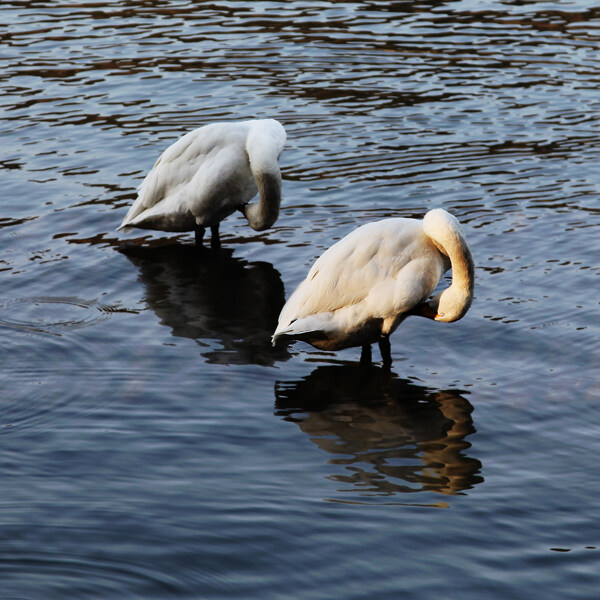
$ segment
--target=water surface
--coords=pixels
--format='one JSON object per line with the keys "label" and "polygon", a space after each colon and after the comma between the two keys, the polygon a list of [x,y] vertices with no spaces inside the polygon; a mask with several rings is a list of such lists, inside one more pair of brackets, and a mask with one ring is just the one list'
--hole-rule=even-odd
{"label": "water surface", "polygon": [[[11,0],[2,3],[0,198],[0,478],[0,574],[4,596],[14,598],[391,598],[594,598],[598,588],[600,482],[594,458],[600,451],[598,276],[600,208],[600,5],[593,2],[333,2],[45,1]],[[434,206],[448,209],[462,221],[476,261],[476,298],[465,319],[450,325],[409,318],[392,337],[393,370],[360,367],[358,348],[330,354],[300,343],[274,350],[269,341],[281,306],[322,251],[362,223],[393,216],[420,217]],[[223,249],[197,260],[192,235],[116,231],[144,175],[165,148],[187,131],[212,121],[253,118],[279,118],[289,135],[281,161],[285,192],[280,219],[270,231],[254,233],[238,214],[221,224]]]}

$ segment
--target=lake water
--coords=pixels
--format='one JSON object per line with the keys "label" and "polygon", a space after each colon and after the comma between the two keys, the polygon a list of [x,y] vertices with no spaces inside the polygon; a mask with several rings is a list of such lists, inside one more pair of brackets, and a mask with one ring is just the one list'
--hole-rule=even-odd
{"label": "lake water", "polygon": [[[600,3],[579,1],[368,1],[202,2],[159,0],[2,1],[0,196],[0,598],[381,599],[593,599],[600,589],[600,369]],[[392,335],[392,373],[382,370],[377,349],[371,369],[359,368],[360,349],[324,353],[302,343],[274,350],[269,341],[281,306],[323,250],[361,224],[391,216],[420,217],[434,206],[448,209],[462,221],[477,264],[475,300],[466,318],[452,325],[410,318]],[[196,260],[192,236],[116,230],[158,154],[184,133],[212,121],[275,117],[285,125],[289,139],[281,159],[285,193],[280,218],[272,229],[256,234],[238,214],[221,224],[223,249]]]}

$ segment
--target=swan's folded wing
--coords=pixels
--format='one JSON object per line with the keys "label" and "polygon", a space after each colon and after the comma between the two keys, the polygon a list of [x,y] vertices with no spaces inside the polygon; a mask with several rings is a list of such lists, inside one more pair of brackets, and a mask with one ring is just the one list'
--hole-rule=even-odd
{"label": "swan's folded wing", "polygon": [[316,261],[306,277],[289,299],[281,313],[276,333],[284,330],[295,320],[321,313],[329,313],[360,304],[369,305],[369,310],[374,310],[384,316],[403,303],[397,298],[398,276],[410,262],[422,256],[437,252],[423,233],[419,221],[399,218],[370,223],[357,229],[335,244]]}
{"label": "swan's folded wing", "polygon": [[[138,197],[127,213],[120,227],[125,227],[132,223],[141,213],[163,201],[174,197],[187,198],[189,190],[195,190],[198,186],[198,175],[207,161],[212,161],[210,167],[204,170],[214,174],[214,179],[222,176],[214,170],[215,156],[228,147],[243,149],[248,127],[245,123],[215,123],[189,132],[171,145],[163,152],[138,188]],[[230,171],[234,168],[229,166]]]}

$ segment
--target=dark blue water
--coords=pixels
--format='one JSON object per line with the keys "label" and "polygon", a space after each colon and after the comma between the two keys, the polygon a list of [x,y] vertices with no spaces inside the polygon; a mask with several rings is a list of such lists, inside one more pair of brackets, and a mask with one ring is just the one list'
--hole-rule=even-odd
{"label": "dark blue water", "polygon": [[[152,0],[63,2],[9,0],[1,4],[0,111],[0,598],[137,598],[468,599],[595,598],[600,584],[600,476],[599,307],[600,201],[600,4],[592,2],[205,2]],[[462,221],[477,263],[475,301],[465,319],[451,325],[409,318],[392,337],[393,371],[360,368],[358,348],[330,354],[299,343],[286,350],[269,345],[281,306],[321,251],[361,224],[389,216],[419,217],[434,206],[448,209]],[[274,228],[258,234],[234,215],[222,224],[223,249],[196,260],[192,236],[116,231],[143,177],[163,149],[187,131],[212,121],[272,117],[284,123],[289,139],[281,159],[285,200]]]}

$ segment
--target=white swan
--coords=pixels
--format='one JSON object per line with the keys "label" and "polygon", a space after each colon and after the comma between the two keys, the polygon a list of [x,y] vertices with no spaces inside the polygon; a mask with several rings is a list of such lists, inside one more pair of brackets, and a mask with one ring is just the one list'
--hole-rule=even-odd
{"label": "white swan", "polygon": [[[391,365],[389,336],[408,315],[417,315],[447,322],[456,321],[465,315],[472,302],[474,285],[474,262],[458,220],[442,208],[428,211],[422,221],[408,218],[392,218],[361,226],[328,249],[313,265],[306,278],[293,293],[281,311],[277,328],[273,336],[273,345],[279,339],[302,340],[320,349],[333,350],[362,345],[361,362],[371,362],[371,343],[379,342],[384,365]],[[451,266],[452,270],[452,284],[437,296],[427,301],[442,276]]]}
{"label": "white swan", "polygon": [[[201,245],[206,227],[211,227],[213,247],[219,245],[219,223],[237,209],[241,210],[253,229],[260,231],[271,227],[278,217],[281,198],[281,176],[278,161],[286,140],[285,130],[278,121],[271,119],[211,124],[189,132],[165,150],[140,185],[137,198],[118,229],[129,227],[177,232],[195,231],[197,245]],[[258,203],[247,204],[258,192],[260,196]]]}

